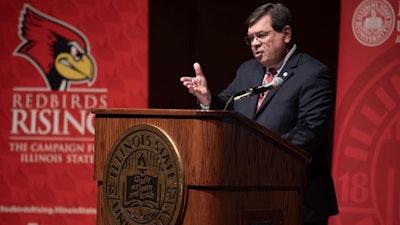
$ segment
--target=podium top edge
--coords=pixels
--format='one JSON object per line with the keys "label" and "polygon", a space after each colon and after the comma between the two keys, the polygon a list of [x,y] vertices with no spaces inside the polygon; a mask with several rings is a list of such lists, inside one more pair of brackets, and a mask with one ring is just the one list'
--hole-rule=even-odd
{"label": "podium top edge", "polygon": [[228,115],[233,115],[237,116],[238,113],[228,110],[207,110],[175,109],[164,109],[134,108],[94,108],[90,111],[94,114],[99,115],[136,115],[163,116],[208,116],[225,117]]}

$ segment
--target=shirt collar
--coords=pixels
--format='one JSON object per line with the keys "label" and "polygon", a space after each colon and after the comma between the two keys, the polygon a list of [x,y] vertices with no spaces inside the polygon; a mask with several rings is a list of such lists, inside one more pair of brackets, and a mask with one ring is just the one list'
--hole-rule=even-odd
{"label": "shirt collar", "polygon": [[293,54],[297,47],[297,46],[298,45],[294,44],[290,51],[286,54],[285,58],[279,63],[275,69],[276,69],[277,73],[278,75],[288,60]]}

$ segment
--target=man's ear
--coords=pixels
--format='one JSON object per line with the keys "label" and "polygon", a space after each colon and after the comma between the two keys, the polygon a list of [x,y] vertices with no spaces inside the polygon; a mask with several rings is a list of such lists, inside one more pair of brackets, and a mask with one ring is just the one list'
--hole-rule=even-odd
{"label": "man's ear", "polygon": [[283,28],[283,32],[282,32],[285,36],[285,41],[286,43],[290,43],[290,42],[292,38],[292,28],[288,25],[287,25]]}

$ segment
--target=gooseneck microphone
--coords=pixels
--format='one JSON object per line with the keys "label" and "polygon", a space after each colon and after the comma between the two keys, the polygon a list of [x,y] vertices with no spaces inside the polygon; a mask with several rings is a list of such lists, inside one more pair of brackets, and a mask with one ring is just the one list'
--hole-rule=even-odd
{"label": "gooseneck microphone", "polygon": [[255,94],[259,94],[264,92],[275,88],[279,88],[283,83],[283,79],[280,77],[275,77],[271,82],[266,84],[267,85],[263,85],[256,87],[251,88],[248,90],[240,93],[233,98],[234,101],[237,101],[245,97],[248,97]]}
{"label": "gooseneck microphone", "polygon": [[226,110],[233,101],[237,101],[243,98],[248,97],[255,94],[259,94],[271,89],[278,88],[283,84],[283,79],[279,77],[275,77],[270,83],[256,87],[250,88],[247,90],[242,91],[235,94],[231,96],[228,100],[225,105],[224,110]]}

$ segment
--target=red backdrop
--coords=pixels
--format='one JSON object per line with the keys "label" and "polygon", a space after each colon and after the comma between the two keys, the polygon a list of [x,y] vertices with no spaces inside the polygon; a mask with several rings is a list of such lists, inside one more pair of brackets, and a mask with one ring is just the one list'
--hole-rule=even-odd
{"label": "red backdrop", "polygon": [[94,118],[90,111],[92,108],[115,107],[144,108],[148,107],[148,2],[124,0],[50,1],[30,0],[32,1],[0,1],[0,63],[1,71],[0,94],[1,98],[0,137],[0,224],[27,225],[95,224],[97,185],[93,178]]}
{"label": "red backdrop", "polygon": [[335,181],[340,210],[340,214],[330,220],[330,224],[343,225],[391,225],[400,224],[400,151],[400,39],[400,2],[396,0],[362,0],[353,1],[341,0],[340,42],[335,129],[333,173]]}

